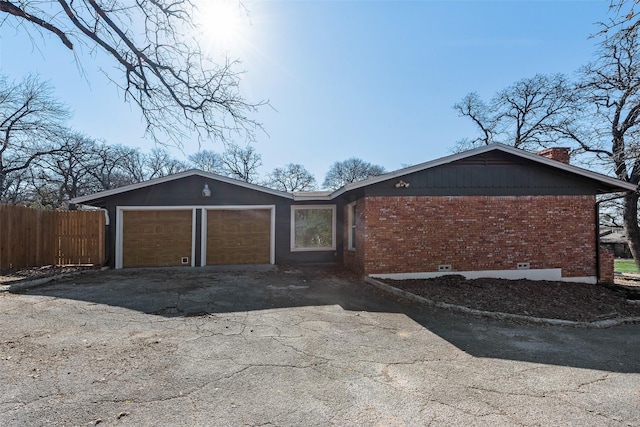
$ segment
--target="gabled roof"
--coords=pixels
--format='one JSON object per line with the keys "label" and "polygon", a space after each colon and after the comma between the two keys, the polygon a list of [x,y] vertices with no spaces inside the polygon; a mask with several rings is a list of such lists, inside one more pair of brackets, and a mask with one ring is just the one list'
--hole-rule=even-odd
{"label": "gabled roof", "polygon": [[578,167],[547,158],[524,150],[498,143],[494,143],[474,149],[451,155],[356,182],[348,184],[332,192],[328,191],[300,192],[289,193],[207,172],[195,169],[122,187],[72,199],[71,203],[80,204],[123,193],[195,175],[214,180],[297,201],[313,201],[332,200],[347,192],[378,183],[454,162],[492,151],[504,152],[530,161],[574,174],[601,183],[611,192],[636,191],[636,185]]}
{"label": "gabled roof", "polygon": [[80,204],[123,193],[156,185],[192,176],[198,176],[213,180],[215,180],[277,196],[290,199],[294,199],[293,194],[246,182],[237,180],[216,174],[195,169],[185,171],[175,174],[153,179],[138,183],[128,185],[114,189],[100,192],[85,196],[81,196],[70,200],[71,203]]}
{"label": "gabled roof", "polygon": [[555,160],[517,148],[498,143],[488,145],[444,157],[363,180],[348,184],[338,189],[331,194],[331,198],[335,198],[347,192],[388,180],[401,177],[406,175],[458,161],[474,156],[493,151],[497,151],[506,153],[544,165],[575,174],[601,183],[611,188],[611,192],[622,191],[635,191],[637,186],[614,178]]}

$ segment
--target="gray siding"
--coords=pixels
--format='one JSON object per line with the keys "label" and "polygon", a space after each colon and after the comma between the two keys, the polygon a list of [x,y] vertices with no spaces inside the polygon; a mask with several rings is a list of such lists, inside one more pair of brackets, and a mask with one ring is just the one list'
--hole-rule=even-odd
{"label": "gray siding", "polygon": [[[453,196],[478,195],[499,196],[538,195],[592,195],[598,193],[599,183],[580,176],[503,153],[487,153],[456,162],[428,169],[375,184],[365,188],[365,195],[371,196],[414,195]],[[395,188],[395,184],[401,179],[410,184],[410,188]]]}
{"label": "gray siding", "polygon": [[[291,205],[295,202],[287,198],[210,179],[200,176],[187,177],[111,196],[91,204],[107,209],[111,220],[107,241],[108,265],[113,267],[115,263],[116,227],[116,206],[232,206],[255,205],[275,205],[275,264],[300,263],[318,263],[335,262],[342,258],[337,255],[342,253],[342,206],[340,201],[296,203],[297,204],[337,204],[337,216],[336,251],[316,251],[290,252]],[[201,214],[197,211],[196,232],[196,263],[200,260],[200,246]],[[201,190],[206,182],[212,192],[211,197],[201,197]]]}

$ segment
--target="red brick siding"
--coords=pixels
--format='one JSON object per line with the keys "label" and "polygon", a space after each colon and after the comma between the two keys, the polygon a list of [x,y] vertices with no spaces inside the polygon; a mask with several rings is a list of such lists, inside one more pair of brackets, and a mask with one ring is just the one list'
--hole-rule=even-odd
{"label": "red brick siding", "polygon": [[614,283],[614,253],[607,248],[600,246],[600,276],[598,279],[599,283]]}
{"label": "red brick siding", "polygon": [[409,196],[405,197],[368,197],[362,201],[366,228],[357,248],[363,259],[364,274],[438,271],[438,264],[451,264],[456,271],[501,270],[515,270],[517,262],[529,262],[532,269],[562,268],[563,277],[595,276],[595,196],[474,196],[452,197]]}

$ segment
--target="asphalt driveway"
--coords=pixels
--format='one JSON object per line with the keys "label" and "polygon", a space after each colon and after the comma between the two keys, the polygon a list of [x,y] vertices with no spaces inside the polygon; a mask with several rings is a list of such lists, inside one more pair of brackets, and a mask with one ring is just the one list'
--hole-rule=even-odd
{"label": "asphalt driveway", "polygon": [[529,325],[464,316],[396,299],[347,275],[312,267],[265,271],[217,271],[206,269],[184,269],[91,272],[13,294],[0,293],[0,426],[73,425],[235,426],[346,425],[416,426],[420,425],[621,426],[640,425],[640,325],[628,325],[601,330]]}

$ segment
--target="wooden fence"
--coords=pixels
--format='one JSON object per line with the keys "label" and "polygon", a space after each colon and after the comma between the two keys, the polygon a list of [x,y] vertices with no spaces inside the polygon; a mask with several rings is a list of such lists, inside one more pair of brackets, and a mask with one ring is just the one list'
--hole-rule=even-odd
{"label": "wooden fence", "polygon": [[18,206],[0,205],[0,271],[47,265],[93,264],[100,265],[104,262],[105,254],[104,242],[105,228],[105,215],[103,211],[44,211]]}

